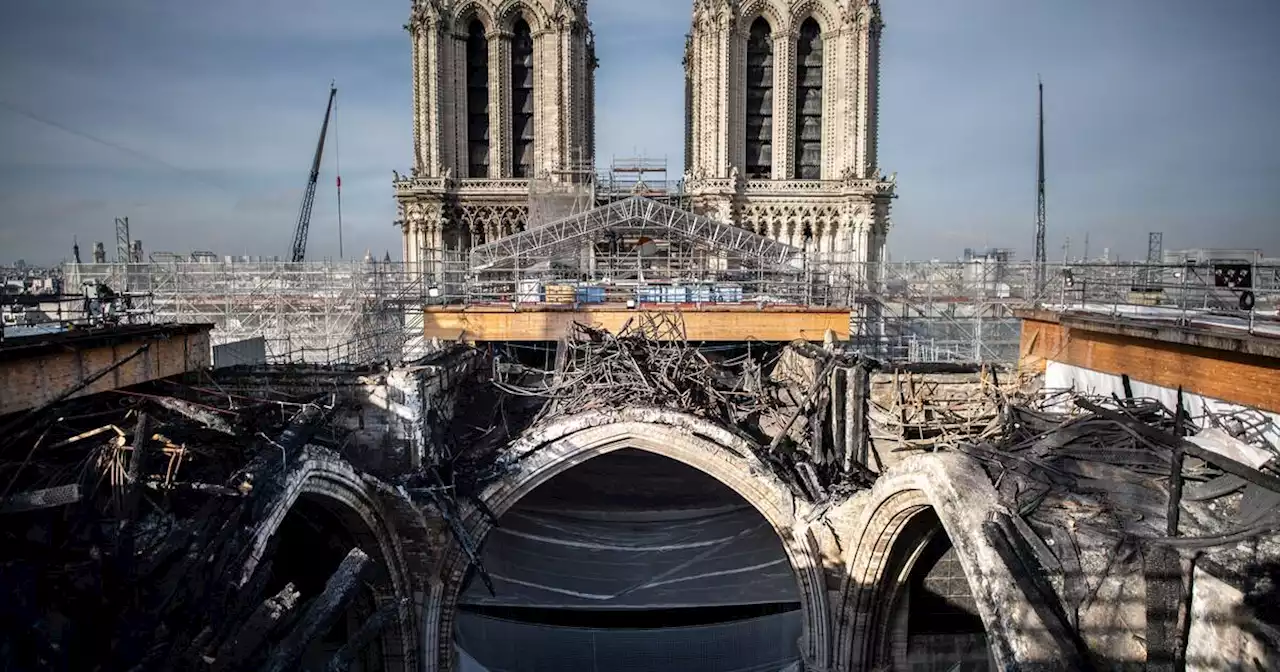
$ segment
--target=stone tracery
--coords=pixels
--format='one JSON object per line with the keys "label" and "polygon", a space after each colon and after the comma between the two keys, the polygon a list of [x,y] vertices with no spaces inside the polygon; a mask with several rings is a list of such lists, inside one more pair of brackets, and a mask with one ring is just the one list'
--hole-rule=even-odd
{"label": "stone tracery", "polygon": [[[687,167],[684,191],[693,210],[806,249],[809,259],[843,273],[857,270],[844,264],[881,261],[896,184],[880,175],[876,157],[880,13],[875,0],[695,0],[686,52]],[[419,0],[407,26],[413,38],[415,163],[411,178],[396,180],[407,262],[428,273],[442,274],[441,260],[461,256],[468,247],[522,231],[528,223],[531,185],[570,164],[594,163],[594,42],[582,0]],[[753,53],[749,54],[748,37],[763,26]],[[531,40],[533,52],[512,50]]]}
{"label": "stone tracery", "polygon": [[[689,155],[686,186],[695,210],[807,248],[828,263],[880,260],[888,225],[888,205],[894,194],[894,185],[882,179],[875,164],[879,26],[879,4],[869,0],[808,0],[793,4],[777,0],[752,0],[740,4],[719,0],[700,0],[694,4],[686,70]],[[759,18],[768,22],[773,34],[771,175],[758,174],[759,150],[747,143],[752,116],[748,85],[748,39]],[[801,33],[807,21],[813,21],[804,39],[820,62],[809,63],[808,80],[798,83]],[[866,226],[853,218],[853,204],[863,206],[875,221]],[[819,109],[805,109],[799,95],[807,93]],[[821,211],[804,214],[807,207]]]}
{"label": "stone tracery", "polygon": [[[465,251],[465,246],[521,231],[527,219],[530,180],[560,166],[570,156],[592,160],[594,45],[583,0],[416,0],[407,28],[412,38],[415,161],[411,177],[395,181],[405,239],[405,261],[427,274],[440,274],[439,258]],[[514,54],[517,24],[526,26],[533,53]],[[472,35],[475,20],[483,27],[483,38]],[[468,68],[481,56],[486,67]],[[518,91],[514,78],[523,80]]]}

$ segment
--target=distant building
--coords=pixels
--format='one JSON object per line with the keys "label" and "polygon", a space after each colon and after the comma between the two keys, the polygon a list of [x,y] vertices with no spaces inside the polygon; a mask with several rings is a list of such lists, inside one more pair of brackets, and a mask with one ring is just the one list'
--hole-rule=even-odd
{"label": "distant building", "polygon": [[967,262],[978,261],[982,261],[1005,264],[1009,263],[1012,259],[1014,253],[1012,249],[1006,248],[987,248],[983,249],[965,248],[963,252],[963,261]]}
{"label": "distant building", "polygon": [[1164,250],[1162,263],[1168,265],[1227,263],[1237,263],[1262,264],[1266,258],[1261,250],[1253,249],[1209,248],[1195,248],[1180,250]]}

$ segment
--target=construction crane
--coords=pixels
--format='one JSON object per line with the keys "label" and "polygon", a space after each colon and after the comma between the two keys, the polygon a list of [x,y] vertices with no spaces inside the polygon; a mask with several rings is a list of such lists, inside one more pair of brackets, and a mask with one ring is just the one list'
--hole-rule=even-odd
{"label": "construction crane", "polygon": [[296,223],[291,258],[293,262],[300,262],[304,260],[308,236],[309,225],[314,202],[323,150],[330,119],[334,106],[337,91],[336,86],[331,84],[330,92],[323,123],[306,187]]}

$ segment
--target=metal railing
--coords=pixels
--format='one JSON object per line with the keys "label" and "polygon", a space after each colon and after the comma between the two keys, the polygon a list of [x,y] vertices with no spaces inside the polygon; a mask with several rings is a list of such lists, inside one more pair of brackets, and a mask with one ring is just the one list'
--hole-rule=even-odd
{"label": "metal railing", "polygon": [[266,339],[270,360],[327,363],[392,358],[421,352],[423,307],[501,305],[521,310],[633,303],[637,309],[679,305],[684,311],[729,305],[747,310],[782,305],[848,310],[853,346],[884,360],[1013,362],[1017,359],[1020,324],[1013,311],[1038,305],[1118,314],[1149,312],[1186,320],[1210,314],[1234,320],[1250,331],[1274,329],[1280,294],[1280,266],[1249,266],[1249,288],[1224,286],[1214,265],[1050,264],[1040,285],[1034,264],[997,262],[802,263],[798,268],[735,268],[731,258],[690,248],[662,260],[594,253],[571,264],[522,262],[508,270],[495,266],[477,274],[458,252],[427,251],[424,263],[319,262],[75,264],[65,267],[68,290],[98,280],[131,297],[131,320],[213,323],[215,345],[260,336]]}

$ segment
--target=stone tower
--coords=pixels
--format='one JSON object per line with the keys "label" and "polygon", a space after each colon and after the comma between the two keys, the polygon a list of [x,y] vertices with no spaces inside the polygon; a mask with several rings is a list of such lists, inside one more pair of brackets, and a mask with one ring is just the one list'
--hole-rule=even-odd
{"label": "stone tower", "polygon": [[405,260],[432,276],[441,272],[441,261],[459,258],[471,247],[523,229],[527,221],[529,188],[534,178],[555,180],[570,165],[591,165],[594,154],[594,41],[587,18],[587,0],[414,0],[407,28],[412,40],[413,125],[414,163],[411,176],[397,175],[394,185],[401,216]]}
{"label": "stone tower", "polygon": [[895,182],[881,176],[877,162],[879,48],[882,24],[877,0],[694,0],[692,24],[686,52],[686,191],[697,211],[808,250],[812,260],[832,263],[882,261]]}

